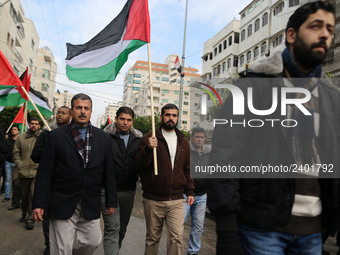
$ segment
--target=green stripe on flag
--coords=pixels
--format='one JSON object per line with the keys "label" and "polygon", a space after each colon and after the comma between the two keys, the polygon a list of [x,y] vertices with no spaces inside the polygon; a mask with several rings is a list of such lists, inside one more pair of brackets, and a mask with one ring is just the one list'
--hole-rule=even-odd
{"label": "green stripe on flag", "polygon": [[75,81],[79,83],[96,83],[109,81],[113,81],[116,77],[122,67],[127,60],[130,53],[147,43],[139,40],[132,40],[125,50],[121,52],[121,53],[118,57],[107,64],[101,67],[95,68],[75,68],[68,65],[66,67],[66,73],[69,79]]}
{"label": "green stripe on flag", "polygon": [[17,106],[25,102],[25,100],[18,91],[17,93],[12,93],[1,95],[0,96],[0,105],[3,106]]}

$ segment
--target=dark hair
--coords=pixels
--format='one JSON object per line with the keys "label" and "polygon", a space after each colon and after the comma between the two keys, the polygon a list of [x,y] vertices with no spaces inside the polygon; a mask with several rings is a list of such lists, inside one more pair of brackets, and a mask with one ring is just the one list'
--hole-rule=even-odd
{"label": "dark hair", "polygon": [[128,114],[132,117],[133,120],[134,118],[134,112],[131,108],[126,106],[123,106],[119,108],[116,112],[116,117],[118,118],[121,113]]}
{"label": "dark hair", "polygon": [[[296,33],[297,33],[300,27],[308,18],[311,14],[313,14],[319,10],[323,10],[331,13],[335,16],[335,11],[334,6],[330,3],[322,1],[315,1],[317,2],[313,2],[305,4],[298,8],[290,17],[287,24],[286,29],[286,35],[289,28],[293,28]],[[289,46],[287,39],[285,42],[286,46]]]}
{"label": "dark hair", "polygon": [[199,133],[204,133],[204,136],[206,136],[204,128],[200,127],[196,127],[192,129],[191,132],[191,136],[194,136],[194,134]]}
{"label": "dark hair", "polygon": [[20,127],[18,125],[14,125],[12,126],[10,132],[13,128],[17,128],[18,130],[19,131],[20,131]]}
{"label": "dark hair", "polygon": [[[61,108],[60,106],[58,110],[62,108],[64,108],[68,110],[70,115],[71,113],[71,109],[69,107],[65,106],[61,106]],[[91,104],[92,104],[92,103],[91,102]]]}
{"label": "dark hair", "polygon": [[178,107],[174,104],[169,103],[169,104],[164,105],[161,110],[161,115],[163,115],[165,110],[172,109],[176,109],[178,113],[179,111]]}
{"label": "dark hair", "polygon": [[31,116],[29,123],[31,123],[33,121],[38,121],[40,126],[41,124],[40,119],[37,117],[33,116],[32,118]]}
{"label": "dark hair", "polygon": [[78,99],[85,100],[89,100],[91,103],[91,110],[92,108],[92,99],[87,95],[83,93],[79,93],[75,95],[74,95],[72,99],[71,100],[71,109],[73,109],[74,105],[74,101]]}

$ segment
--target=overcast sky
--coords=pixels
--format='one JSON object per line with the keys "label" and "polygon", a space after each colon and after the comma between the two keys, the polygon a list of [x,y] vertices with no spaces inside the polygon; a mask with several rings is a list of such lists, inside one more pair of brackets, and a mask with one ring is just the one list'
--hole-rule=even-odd
{"label": "overcast sky", "polygon": [[[102,84],[79,84],[68,80],[65,74],[66,43],[83,44],[92,38],[117,16],[127,0],[47,0],[21,0],[25,12],[25,16],[34,22],[40,39],[40,47],[48,46],[52,51],[58,67],[57,82],[57,90],[67,90],[72,93],[84,92],[90,95],[94,102],[94,110],[92,116],[92,121],[96,126],[97,116],[103,114],[108,103],[122,99],[124,76],[128,69],[138,60],[147,61],[147,49],[146,45],[132,53],[120,72],[115,81]],[[202,70],[202,55],[204,42],[211,38],[234,18],[239,19],[239,12],[251,2],[251,0],[209,0],[189,0],[187,29],[186,52],[186,60],[185,65]],[[151,56],[152,62],[164,63],[166,57],[170,54],[178,54],[181,58],[183,49],[184,20],[186,0],[149,0],[149,8],[151,23]]]}

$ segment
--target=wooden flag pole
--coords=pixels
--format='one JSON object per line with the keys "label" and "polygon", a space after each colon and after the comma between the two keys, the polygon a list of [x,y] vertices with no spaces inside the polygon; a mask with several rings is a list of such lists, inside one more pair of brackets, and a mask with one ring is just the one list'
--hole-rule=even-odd
{"label": "wooden flag pole", "polygon": [[13,121],[8,129],[7,128],[6,134],[9,132],[14,123]]}
{"label": "wooden flag pole", "polygon": [[[150,93],[151,107],[151,112],[152,130],[152,136],[155,137],[156,137],[155,131],[155,127],[154,108],[153,95],[152,76],[152,68],[150,48],[150,43],[147,43],[148,49],[148,56],[149,74]],[[153,148],[154,167],[154,174],[157,175],[158,175],[157,155],[157,147]]]}
{"label": "wooden flag pole", "polygon": [[25,105],[24,108],[25,106],[23,121],[23,132],[26,132],[27,130],[27,100],[24,105]]}
{"label": "wooden flag pole", "polygon": [[30,102],[31,102],[38,114],[40,118],[41,118],[48,130],[49,131],[51,131],[51,129],[47,123],[33,101],[24,87],[25,86],[20,86],[28,98]]}

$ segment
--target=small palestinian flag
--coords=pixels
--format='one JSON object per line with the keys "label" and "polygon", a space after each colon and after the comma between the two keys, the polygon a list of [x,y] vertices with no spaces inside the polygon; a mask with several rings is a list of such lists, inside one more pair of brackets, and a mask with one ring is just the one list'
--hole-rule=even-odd
{"label": "small palestinian flag", "polygon": [[129,54],[150,41],[150,21],[149,17],[148,4],[147,0],[128,0],[124,7],[118,16],[98,34],[85,44],[79,45],[73,45],[67,42],[66,73],[69,79],[81,83],[97,83],[116,80],[115,79],[121,68],[127,60]]}

